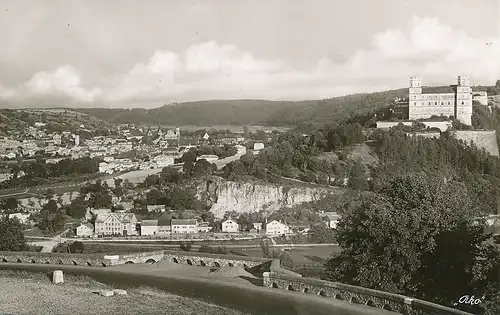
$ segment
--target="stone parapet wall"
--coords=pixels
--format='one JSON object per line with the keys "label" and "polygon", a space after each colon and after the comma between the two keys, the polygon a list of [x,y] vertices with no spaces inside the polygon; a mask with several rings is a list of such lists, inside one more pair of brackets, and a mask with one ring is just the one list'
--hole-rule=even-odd
{"label": "stone parapet wall", "polygon": [[56,253],[46,253],[24,252],[0,252],[0,262],[22,263],[43,264],[77,265],[80,266],[105,267],[111,265],[112,261],[103,257],[103,255],[93,254],[78,254]]}
{"label": "stone parapet wall", "polygon": [[[146,252],[129,254],[121,255],[116,255],[112,261],[111,265],[117,265],[129,263],[147,263],[151,262],[154,263],[164,259],[164,251],[156,251],[152,252]],[[110,257],[110,255],[104,258]]]}
{"label": "stone parapet wall", "polygon": [[242,256],[232,255],[223,255],[206,253],[188,252],[164,251],[164,259],[170,261],[170,262],[186,264],[197,266],[220,267],[226,266],[231,267],[237,267],[252,268],[263,265],[271,261],[270,259]]}
{"label": "stone parapet wall", "polygon": [[432,303],[396,294],[360,287],[353,286],[345,284],[295,276],[274,272],[265,272],[263,275],[263,283],[264,287],[276,288],[333,298],[339,300],[343,300],[351,303],[360,304],[391,311],[402,314],[413,315],[470,315],[469,313]]}

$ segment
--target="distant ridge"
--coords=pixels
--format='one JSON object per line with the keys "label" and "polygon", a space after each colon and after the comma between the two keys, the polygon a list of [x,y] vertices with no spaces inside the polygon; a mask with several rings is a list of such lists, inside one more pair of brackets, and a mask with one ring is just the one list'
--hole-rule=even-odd
{"label": "distant ridge", "polygon": [[390,105],[396,97],[404,97],[407,93],[407,88],[381,92],[362,94],[357,94],[320,100],[292,101],[275,101],[252,99],[228,100],[211,100],[168,104],[158,108],[146,109],[135,108],[131,109],[105,108],[71,108],[73,110],[91,115],[112,123],[142,123],[170,125],[256,125],[293,126],[304,124],[315,124],[340,122],[350,115],[384,107]]}

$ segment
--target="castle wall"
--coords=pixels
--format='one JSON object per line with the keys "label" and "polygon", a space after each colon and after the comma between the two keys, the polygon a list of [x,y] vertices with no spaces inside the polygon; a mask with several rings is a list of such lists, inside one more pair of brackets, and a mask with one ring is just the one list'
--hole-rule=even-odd
{"label": "castle wall", "polygon": [[496,133],[495,131],[488,131],[476,130],[472,131],[468,130],[458,130],[454,132],[454,135],[457,139],[462,140],[469,145],[472,141],[476,147],[480,148],[484,148],[486,152],[487,152],[494,156],[499,156],[499,150],[497,142]]}
{"label": "castle wall", "polygon": [[[447,130],[448,128],[452,126],[452,122],[446,121],[440,122],[422,121],[421,123],[430,128],[438,128],[443,132]],[[382,129],[388,129],[396,126],[400,123],[401,123],[406,126],[412,126],[414,122],[408,121],[398,122],[380,121],[378,122],[377,123],[377,128]]]}

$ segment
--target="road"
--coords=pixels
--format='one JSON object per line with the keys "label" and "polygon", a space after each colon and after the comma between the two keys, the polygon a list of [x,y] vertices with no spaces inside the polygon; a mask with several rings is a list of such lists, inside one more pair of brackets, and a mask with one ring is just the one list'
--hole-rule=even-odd
{"label": "road", "polygon": [[[52,252],[52,249],[58,245],[59,243],[63,242],[68,239],[61,236],[70,230],[68,229],[48,240],[47,241],[46,237],[44,241],[31,242],[29,245],[36,246],[42,246],[42,248],[41,252]],[[32,238],[38,238],[43,239],[45,238],[39,237],[29,237]]]}

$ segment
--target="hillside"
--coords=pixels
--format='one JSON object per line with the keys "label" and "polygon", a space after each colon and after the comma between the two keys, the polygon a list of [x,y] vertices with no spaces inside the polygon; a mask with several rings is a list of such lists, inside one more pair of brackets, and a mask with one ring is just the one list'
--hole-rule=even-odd
{"label": "hillside", "polygon": [[190,102],[173,104],[153,109],[120,109],[86,108],[76,110],[113,123],[143,123],[171,125],[268,125],[279,126],[329,123],[343,121],[348,116],[370,110],[386,107],[397,97],[404,97],[408,89],[399,89],[383,92],[351,95],[322,100],[312,100],[295,102],[289,101],[243,100],[217,100]]}
{"label": "hillside", "polygon": [[47,123],[47,128],[53,131],[65,131],[63,130],[74,131],[79,129],[81,124],[86,128],[90,130],[99,130],[112,128],[111,124],[93,116],[69,110],[59,109],[46,110],[22,109],[17,110],[9,109],[0,109],[0,136],[15,134],[21,130],[23,130],[29,126],[34,126],[35,122]]}
{"label": "hillside", "polygon": [[[407,88],[381,92],[362,94],[357,94],[321,100],[310,100],[294,102],[290,101],[244,100],[216,100],[189,102],[172,104],[152,109],[139,109],[80,108],[76,110],[113,123],[121,123],[177,125],[256,125],[279,126],[301,126],[320,125],[326,123],[338,123],[344,121],[352,115],[359,115],[381,109],[393,103],[395,98],[407,97]],[[473,87],[473,90],[485,90],[486,87]]]}

